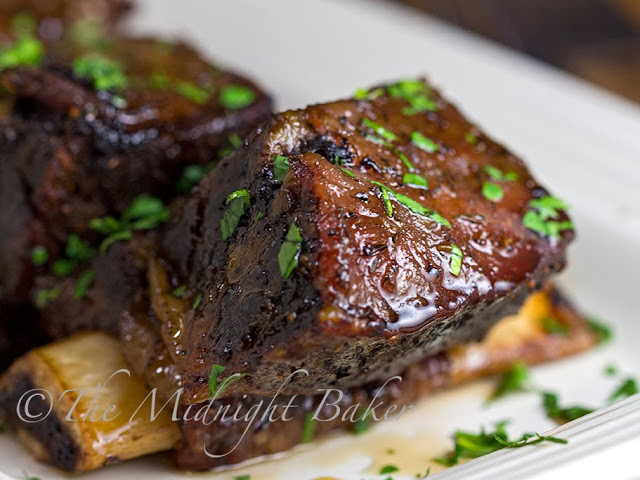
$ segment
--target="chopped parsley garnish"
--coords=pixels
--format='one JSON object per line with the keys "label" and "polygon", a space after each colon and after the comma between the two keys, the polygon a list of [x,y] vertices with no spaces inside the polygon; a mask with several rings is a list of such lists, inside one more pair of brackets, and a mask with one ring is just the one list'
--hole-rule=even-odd
{"label": "chopped parsley garnish", "polygon": [[622,383],[610,396],[607,402],[611,403],[615,402],[639,393],[638,385],[634,378],[626,378]]}
{"label": "chopped parsley garnish", "polygon": [[611,328],[606,325],[598,320],[592,318],[588,318],[587,320],[589,328],[593,332],[597,339],[598,343],[604,343],[608,342],[612,339],[613,335]]}
{"label": "chopped parsley garnish", "polygon": [[45,50],[43,44],[35,36],[25,35],[17,38],[12,44],[0,49],[0,71],[21,66],[36,66],[40,64],[44,56]]}
{"label": "chopped parsley garnish", "polygon": [[95,90],[118,90],[126,88],[129,84],[129,80],[124,71],[124,67],[121,62],[117,61],[99,53],[93,52],[79,57],[74,60],[72,67],[75,74],[79,77],[90,79],[93,83]]}
{"label": "chopped parsley garnish", "polygon": [[149,78],[149,87],[154,90],[168,90],[171,86],[171,82],[168,76],[165,72],[158,70],[154,70],[151,74]]}
{"label": "chopped parsley garnish", "polygon": [[593,409],[581,406],[560,407],[557,394],[550,392],[543,392],[543,407],[548,417],[559,424],[563,424],[571,421],[593,412]]}
{"label": "chopped parsley garnish", "polygon": [[518,180],[518,176],[516,172],[509,172],[505,174],[503,171],[496,167],[488,165],[483,168],[489,175],[493,180],[500,181],[514,181]]}
{"label": "chopped parsley garnish", "polygon": [[79,300],[83,298],[86,294],[88,290],[93,282],[95,278],[95,271],[90,268],[80,275],[76,282],[74,286],[73,293],[74,297]]}
{"label": "chopped parsley garnish", "polygon": [[[238,147],[242,144],[242,139],[237,133],[233,133],[228,136],[228,141],[229,145],[226,147],[221,149],[218,153],[218,158],[222,158],[234,151]],[[211,169],[214,166],[212,165]]]}
{"label": "chopped parsley garnish", "polygon": [[176,288],[171,292],[171,296],[178,298],[182,298],[186,291],[186,285],[181,285]]}
{"label": "chopped parsley garnish", "polygon": [[494,183],[490,182],[484,182],[482,188],[482,193],[484,197],[488,200],[492,202],[498,202],[502,200],[504,196],[504,192],[502,187]]}
{"label": "chopped parsley garnish", "polygon": [[225,202],[228,206],[221,220],[221,229],[223,242],[227,240],[234,234],[241,218],[245,213],[246,208],[250,206],[251,202],[249,192],[245,189],[240,189],[231,193],[227,198]]}
{"label": "chopped parsley garnish", "polygon": [[421,175],[413,173],[405,173],[403,176],[403,183],[407,185],[418,188],[428,189],[428,182],[426,178]]}
{"label": "chopped parsley garnish", "polygon": [[572,222],[568,221],[564,221],[550,220],[559,218],[560,212],[568,210],[567,204],[555,197],[549,196],[545,196],[540,198],[531,200],[529,204],[530,209],[525,214],[522,221],[524,226],[533,231],[559,240],[561,231],[574,230]]}
{"label": "chopped parsley garnish", "polygon": [[380,187],[383,201],[387,214],[389,217],[393,217],[393,206],[390,200],[389,193],[389,189],[385,186],[376,182],[376,184]]}
{"label": "chopped parsley garnish", "polygon": [[315,433],[316,425],[317,421],[313,417],[313,412],[307,412],[305,415],[302,431],[301,443],[304,444],[310,443],[313,439]]}
{"label": "chopped parsley garnish", "polygon": [[115,242],[132,239],[133,231],[142,230],[152,230],[162,223],[167,221],[169,217],[169,211],[161,200],[148,194],[143,194],[134,198],[119,220],[109,216],[101,218],[95,218],[90,221],[90,228],[106,236],[101,243],[99,248],[101,253],[105,253]]}
{"label": "chopped parsley garnish", "polygon": [[356,175],[352,171],[340,166],[337,167],[345,174],[353,178],[356,178]]}
{"label": "chopped parsley garnish", "polygon": [[468,131],[470,132],[466,132],[464,136],[464,140],[471,145],[475,146],[478,142],[478,139],[472,132]]}
{"label": "chopped parsley garnish", "polygon": [[379,124],[375,122],[370,119],[365,117],[362,121],[364,125],[373,130],[376,135],[385,140],[389,142],[395,141],[398,137],[393,133],[388,130]]}
{"label": "chopped parsley garnish", "polygon": [[36,292],[36,307],[39,309],[45,308],[49,303],[56,300],[61,292],[61,287],[56,287],[51,289],[41,289]]}
{"label": "chopped parsley garnish", "polygon": [[354,423],[354,428],[353,433],[356,435],[360,435],[370,430],[371,426],[370,420],[361,418]]}
{"label": "chopped parsley garnish", "polygon": [[360,88],[355,92],[354,97],[357,100],[372,100],[378,98],[384,94],[384,89],[380,87],[369,90],[364,88]]}
{"label": "chopped parsley garnish", "polygon": [[217,364],[213,364],[210,371],[209,384],[209,390],[211,398],[218,398],[228,387],[230,385],[236,381],[250,374],[248,373],[235,373],[219,382],[220,375],[227,370],[227,367]]}
{"label": "chopped parsley garnish", "polygon": [[528,384],[530,377],[527,366],[522,362],[517,362],[508,370],[503,373],[499,383],[495,390],[490,397],[488,401],[493,401],[513,393],[528,391]]}
{"label": "chopped parsley garnish", "polygon": [[501,422],[495,425],[495,431],[491,432],[486,432],[483,427],[478,435],[477,433],[462,431],[456,431],[453,438],[454,442],[454,450],[446,456],[434,459],[437,462],[448,467],[455,465],[462,459],[474,459],[505,448],[520,448],[526,446],[547,442],[566,444],[568,440],[550,436],[542,436],[536,433],[526,433],[516,440],[509,440],[505,427],[507,422]]}
{"label": "chopped parsley garnish", "polygon": [[184,168],[183,173],[176,186],[178,193],[183,194],[189,194],[193,189],[197,185],[202,181],[207,172],[204,166],[200,165],[191,165]]}
{"label": "chopped parsley garnish", "polygon": [[455,276],[459,276],[462,267],[463,257],[463,253],[459,247],[455,244],[451,244],[451,255],[449,265],[449,272]]}
{"label": "chopped parsley garnish", "polygon": [[45,247],[41,246],[35,246],[31,251],[30,258],[31,256],[31,261],[34,266],[42,266],[48,262],[49,256],[48,252]]}
{"label": "chopped parsley garnish", "polygon": [[276,155],[274,159],[273,175],[275,183],[281,183],[288,172],[290,166],[288,156]]}
{"label": "chopped parsley garnish", "polygon": [[63,277],[69,275],[74,272],[79,265],[92,259],[95,255],[95,250],[90,247],[88,243],[75,234],[69,235],[65,249],[66,258],[59,259],[54,262],[52,266],[52,271],[56,276]]}
{"label": "chopped parsley garnish", "polygon": [[360,418],[354,422],[354,426],[353,433],[356,435],[360,435],[368,431],[371,427],[371,415],[372,413],[370,409],[364,413],[360,415]]}
{"label": "chopped parsley garnish", "polygon": [[435,153],[438,149],[438,145],[432,140],[426,137],[417,131],[413,131],[411,135],[411,142],[415,144],[419,148],[424,151],[428,153]]}
{"label": "chopped parsley garnish", "polygon": [[221,89],[219,100],[222,106],[228,109],[239,109],[250,105],[255,101],[256,95],[252,88],[242,85],[227,85]]}
{"label": "chopped parsley garnish", "polygon": [[207,89],[197,85],[191,82],[184,81],[180,81],[176,83],[174,88],[175,92],[197,104],[202,105],[206,104],[209,100],[211,96],[211,91]]}
{"label": "chopped parsley garnish", "polygon": [[561,322],[554,317],[545,317],[542,321],[542,326],[546,333],[554,334],[564,336],[568,335],[569,331],[569,326]]}
{"label": "chopped parsley garnish", "polygon": [[616,376],[618,372],[617,367],[614,365],[607,365],[604,371],[605,375],[610,376]]}
{"label": "chopped parsley garnish", "polygon": [[438,110],[437,104],[429,98],[431,91],[427,84],[419,80],[403,80],[388,87],[388,92],[391,97],[405,99],[410,105],[402,109],[403,115],[412,115],[423,112],[434,112]]}
{"label": "chopped parsley garnish", "polygon": [[23,479],[26,480],[40,480],[40,478],[35,476],[29,475],[28,473],[24,472],[23,473]]}
{"label": "chopped parsley garnish", "polygon": [[393,207],[390,200],[390,196],[392,196],[401,204],[413,212],[417,214],[425,216],[436,222],[448,227],[452,225],[443,217],[436,212],[428,209],[418,202],[405,195],[397,193],[378,181],[372,181],[370,182],[381,188],[382,196],[389,218],[393,216]]}
{"label": "chopped parsley garnish", "polygon": [[202,295],[200,294],[198,294],[195,299],[192,305],[192,309],[194,310],[198,308],[202,300]]}
{"label": "chopped parsley garnish", "polygon": [[284,279],[288,279],[291,274],[298,264],[299,257],[302,247],[302,237],[298,227],[294,221],[291,225],[288,231],[285,239],[278,253],[278,261],[281,274]]}
{"label": "chopped parsley garnish", "polygon": [[399,471],[399,469],[396,465],[388,464],[380,468],[379,473],[381,475],[387,474],[394,473]]}
{"label": "chopped parsley garnish", "polygon": [[241,475],[234,477],[234,480],[251,480],[251,479],[250,475]]}

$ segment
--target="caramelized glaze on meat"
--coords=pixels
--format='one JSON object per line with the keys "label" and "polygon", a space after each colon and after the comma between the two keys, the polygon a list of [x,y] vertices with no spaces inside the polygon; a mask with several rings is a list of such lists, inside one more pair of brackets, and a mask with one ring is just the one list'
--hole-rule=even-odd
{"label": "caramelized glaze on meat", "polygon": [[[480,338],[496,320],[517,310],[528,293],[565,264],[565,248],[574,235],[562,207],[553,211],[555,230],[540,234],[526,227],[522,221],[537,200],[555,202],[533,178],[520,160],[476,129],[454,108],[423,82],[407,81],[374,90],[360,100],[347,100],[280,114],[225,160],[205,180],[166,237],[166,255],[190,288],[202,296],[201,304],[185,313],[186,325],[179,340],[185,347],[186,369],[184,376],[187,389],[196,397],[205,394],[209,368],[215,363],[229,367],[229,372],[248,372],[252,374],[230,388],[271,395],[281,379],[297,368],[308,368],[310,376],[290,385],[287,393],[310,393],[320,385],[352,386],[383,377],[450,345]],[[227,196],[239,189],[247,189],[251,201],[228,240],[223,240],[222,223],[229,206]],[[297,265],[287,277],[278,258],[293,223],[302,237]],[[281,184],[274,175],[275,156],[287,156],[290,166]],[[493,191],[484,191],[486,182],[492,184]],[[429,184],[421,186],[417,174]]]}

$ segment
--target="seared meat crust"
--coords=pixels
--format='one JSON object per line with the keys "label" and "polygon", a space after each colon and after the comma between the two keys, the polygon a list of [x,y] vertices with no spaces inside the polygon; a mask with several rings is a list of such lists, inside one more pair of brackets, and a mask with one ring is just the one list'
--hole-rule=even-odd
{"label": "seared meat crust", "polygon": [[[247,372],[252,374],[228,389],[228,395],[239,391],[273,395],[281,379],[300,367],[310,371],[309,377],[290,384],[285,394],[308,393],[329,385],[347,388],[383,378],[447,347],[481,338],[496,320],[516,311],[530,292],[565,265],[565,248],[574,235],[563,211],[553,211],[558,229],[551,235],[543,235],[523,226],[523,218],[532,208],[530,201],[551,198],[529,173],[522,161],[480,132],[436,92],[422,82],[408,81],[372,90],[363,100],[348,100],[282,113],[256,132],[208,176],[165,236],[165,255],[192,291],[201,295],[202,303],[184,314],[185,327],[177,340],[184,348],[184,381],[192,399],[205,397],[211,364],[225,365],[230,373]],[[236,229],[229,233],[229,194],[246,188],[251,204],[242,211]],[[289,166],[281,183],[273,171],[277,156],[287,157]],[[414,109],[416,91],[430,108]],[[294,224],[299,230],[301,241],[289,236]]]}
{"label": "seared meat crust", "polygon": [[[0,303],[19,305],[29,301],[35,303],[40,289],[70,292],[81,268],[71,277],[61,279],[52,274],[52,265],[63,254],[70,235],[75,234],[97,249],[101,238],[90,226],[91,220],[108,216],[119,217],[137,196],[147,193],[168,202],[184,192],[176,187],[186,167],[197,165],[207,170],[233,143],[271,115],[271,100],[260,88],[245,78],[212,65],[186,44],[148,38],[117,38],[106,38],[99,48],[67,40],[48,44],[45,60],[39,68],[20,67],[0,73],[0,81],[16,98],[13,115],[0,126],[0,207],[5,212],[0,219]],[[115,288],[102,290],[86,304],[70,295],[61,295],[47,304],[52,321],[44,320],[51,334],[57,338],[76,331],[79,327],[100,329],[116,333],[120,310],[131,298],[121,295],[129,281],[120,282],[113,268],[101,268],[97,259],[96,273],[110,278],[96,279],[95,286],[112,284]],[[87,68],[111,68],[123,78],[120,86],[106,89],[77,66],[81,59]],[[46,248],[49,260],[45,265],[34,266],[29,253],[37,246]],[[223,97],[230,89],[241,95],[240,101]],[[79,321],[69,322],[67,316],[72,313]],[[116,260],[118,266],[132,261]]]}

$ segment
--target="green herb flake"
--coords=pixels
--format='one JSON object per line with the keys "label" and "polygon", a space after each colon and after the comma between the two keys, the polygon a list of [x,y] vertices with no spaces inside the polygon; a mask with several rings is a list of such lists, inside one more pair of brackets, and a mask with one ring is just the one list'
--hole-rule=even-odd
{"label": "green herb flake", "polygon": [[222,393],[233,383],[248,375],[248,373],[235,373],[219,382],[220,375],[226,371],[228,368],[218,364],[213,364],[210,371],[209,382],[209,390],[211,398],[219,398]]}
{"label": "green herb flake", "polygon": [[191,82],[181,81],[177,82],[174,88],[175,92],[197,104],[202,105],[206,104],[209,100],[211,96],[211,92],[210,90],[197,85]]}
{"label": "green herb flake", "polygon": [[35,66],[39,65],[44,57],[45,49],[43,44],[36,38],[32,36],[20,36],[15,42],[0,50],[0,72],[7,69],[22,66]]}
{"label": "green herb flake", "polygon": [[149,88],[156,90],[168,90],[171,86],[171,82],[167,74],[163,71],[158,70],[154,70],[151,74],[149,78]]}
{"label": "green herb flake", "polygon": [[74,271],[77,266],[77,262],[67,259],[58,259],[53,263],[52,267],[52,273],[56,276],[60,277],[64,277],[70,275]]}
{"label": "green herb flake", "polygon": [[449,265],[449,272],[455,276],[459,276],[462,267],[463,257],[463,253],[461,249],[455,244],[451,244],[451,255]]}
{"label": "green herb flake", "polygon": [[38,309],[42,309],[46,307],[49,303],[54,301],[58,298],[61,291],[61,287],[57,287],[50,289],[41,289],[36,292],[36,306]]}
{"label": "green herb flake", "polygon": [[251,480],[251,476],[249,475],[241,475],[234,477],[234,480]]}
{"label": "green herb flake", "polygon": [[289,158],[286,156],[276,155],[274,159],[273,176],[275,182],[279,184],[284,180],[284,178],[288,172],[290,167]]}
{"label": "green herb flake", "polygon": [[413,115],[425,112],[434,112],[438,110],[438,105],[430,98],[431,90],[425,82],[418,80],[403,80],[388,87],[388,91],[391,97],[405,99],[410,105],[402,109],[403,115]]}
{"label": "green herb flake", "polygon": [[202,299],[202,295],[200,294],[198,294],[195,299],[192,305],[192,309],[194,310],[198,308],[201,303]]}
{"label": "green herb flake", "polygon": [[464,140],[468,143],[473,146],[477,145],[478,141],[479,141],[477,137],[470,131],[464,134]]}
{"label": "green herb flake", "polygon": [[32,249],[30,254],[31,262],[34,266],[41,266],[47,263],[49,259],[49,255],[48,252],[44,246],[37,246]]}
{"label": "green herb flake", "polygon": [[225,203],[229,206],[228,207],[221,220],[221,229],[223,241],[227,241],[233,234],[237,228],[241,218],[245,213],[246,209],[250,206],[251,202],[249,192],[245,189],[240,189],[231,193],[227,198]]}
{"label": "green herb flake", "polygon": [[105,235],[109,235],[118,231],[123,227],[120,221],[111,216],[101,218],[95,218],[91,219],[89,225],[91,229],[101,234]]}
{"label": "green herb flake", "polygon": [[485,172],[494,180],[499,181],[515,181],[519,178],[516,172],[510,171],[512,172],[503,173],[503,171],[496,167],[487,164],[484,168]]}
{"label": "green herb flake", "polygon": [[588,318],[587,321],[589,327],[592,332],[596,336],[597,340],[600,344],[609,342],[612,339],[613,335],[611,328],[600,321],[596,319],[592,318]]}
{"label": "green herb flake", "polygon": [[298,227],[294,221],[291,225],[287,233],[285,240],[282,245],[278,254],[278,261],[281,274],[284,279],[287,279],[298,265],[299,257],[302,247],[302,237]]}
{"label": "green herb flake", "polygon": [[411,135],[411,141],[419,148],[424,151],[428,153],[433,153],[437,151],[439,147],[434,141],[426,137],[419,132],[413,131]]}
{"label": "green herb flake", "polygon": [[304,423],[303,423],[301,443],[304,444],[308,444],[313,440],[315,432],[317,421],[313,417],[313,412],[307,412],[305,415]]}
{"label": "green herb flake", "polygon": [[553,317],[545,317],[542,321],[542,326],[545,332],[551,334],[563,336],[567,336],[569,333],[569,327],[564,323],[560,322],[557,318]]}
{"label": "green herb flake", "polygon": [[607,402],[612,403],[624,399],[636,394],[640,391],[637,384],[636,380],[633,378],[626,378],[622,383],[610,396]]}
{"label": "green herb flake", "polygon": [[356,435],[360,435],[365,433],[370,430],[371,426],[371,422],[367,419],[358,419],[354,424],[354,428],[353,433]]}
{"label": "green herb flake", "polygon": [[176,298],[182,298],[184,295],[186,291],[186,285],[181,285],[176,288],[171,292],[171,296],[175,297]]}
{"label": "green herb flake", "polygon": [[498,385],[490,397],[488,401],[494,401],[513,393],[523,392],[528,390],[528,383],[530,379],[529,371],[526,365],[522,362],[517,362],[508,370],[502,374],[500,381]]}
{"label": "green herb flake", "polygon": [[23,472],[23,480],[40,480],[40,477],[33,476],[28,474],[29,473]]}
{"label": "green herb flake", "polygon": [[545,411],[547,416],[559,424],[563,424],[584,416],[594,411],[593,409],[581,406],[560,407],[557,394],[550,392],[543,392],[543,408]]}
{"label": "green herb flake", "polygon": [[389,142],[393,142],[393,141],[397,140],[397,136],[379,124],[375,122],[370,119],[365,117],[362,121],[364,125],[373,130],[376,135]]}
{"label": "green herb flake", "polygon": [[190,165],[184,168],[182,175],[176,186],[178,193],[185,195],[190,193],[193,189],[196,186],[200,183],[206,174],[206,170],[204,166],[200,165]]}
{"label": "green herb flake", "polygon": [[122,216],[122,223],[130,222],[132,228],[138,230],[146,230],[154,228],[159,224],[168,220],[169,211],[161,200],[155,197],[146,194],[142,194],[134,199]]}
{"label": "green herb flake", "polygon": [[356,178],[356,175],[352,171],[345,168],[341,166],[338,166],[339,170],[348,176],[354,178]]}
{"label": "green herb flake", "polygon": [[92,269],[88,269],[80,275],[80,276],[76,281],[74,286],[73,293],[74,297],[79,300],[85,297],[89,288],[93,282],[95,278],[95,271]]}
{"label": "green herb flake", "polygon": [[93,83],[95,90],[118,90],[126,88],[129,84],[129,80],[126,75],[122,63],[99,53],[93,52],[79,57],[74,60],[72,67],[74,72],[78,77],[90,79]]}
{"label": "green herb flake", "polygon": [[405,173],[403,176],[403,183],[410,186],[423,189],[428,190],[428,182],[426,178],[418,174],[412,173]]}
{"label": "green herb flake", "polygon": [[498,202],[502,200],[504,196],[504,192],[501,186],[491,182],[483,182],[482,192],[483,196],[488,200],[492,202]]}
{"label": "green herb flake", "polygon": [[614,365],[607,365],[604,370],[605,375],[608,376],[612,377],[617,375],[618,374],[618,370],[616,366]]}
{"label": "green herb flake", "polygon": [[537,199],[534,199],[529,202],[529,207],[536,209],[539,213],[540,217],[544,220],[551,218],[555,219],[559,217],[559,212],[568,210],[569,206],[559,198],[548,195]]}
{"label": "green herb flake", "polygon": [[396,465],[388,464],[380,468],[379,473],[381,475],[387,474],[394,473],[399,471],[399,469]]}
{"label": "green herb flake", "polygon": [[505,448],[519,448],[532,445],[536,445],[545,442],[564,444],[569,443],[565,439],[549,436],[542,436],[536,433],[526,433],[515,440],[510,440],[505,428],[506,422],[497,423],[493,432],[487,432],[483,429],[478,433],[463,431],[456,431],[454,435],[454,450],[446,456],[434,459],[437,462],[448,467],[455,465],[462,459],[474,459]]}
{"label": "green herb flake", "polygon": [[131,230],[122,230],[114,233],[108,236],[102,241],[100,245],[99,250],[102,254],[106,253],[113,244],[122,241],[126,241],[131,240],[133,234]]}
{"label": "green herb flake", "polygon": [[223,107],[229,109],[238,109],[246,107],[255,102],[256,94],[254,90],[244,85],[227,85],[221,89],[219,100]]}
{"label": "green herb flake", "polygon": [[358,88],[353,97],[357,100],[373,100],[380,97],[380,96],[384,95],[384,89],[379,87],[371,90],[368,90],[364,88]]}

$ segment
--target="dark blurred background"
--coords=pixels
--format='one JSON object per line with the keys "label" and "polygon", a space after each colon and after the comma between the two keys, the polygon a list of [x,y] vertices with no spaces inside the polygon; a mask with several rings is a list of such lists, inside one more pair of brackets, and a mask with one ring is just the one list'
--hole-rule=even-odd
{"label": "dark blurred background", "polygon": [[571,72],[636,102],[640,103],[640,0],[399,0],[405,3],[430,14],[509,46]]}

